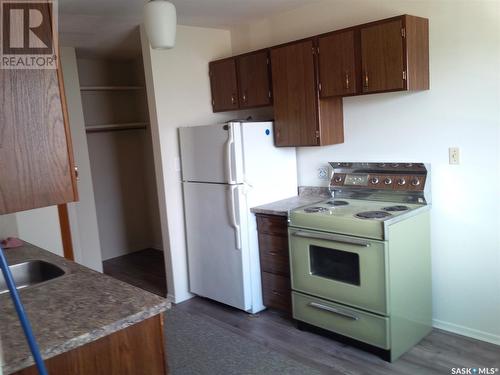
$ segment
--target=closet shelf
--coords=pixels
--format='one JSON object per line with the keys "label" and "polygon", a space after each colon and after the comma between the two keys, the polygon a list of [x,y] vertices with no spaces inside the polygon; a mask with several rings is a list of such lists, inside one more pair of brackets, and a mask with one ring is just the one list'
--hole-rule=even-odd
{"label": "closet shelf", "polygon": [[139,129],[146,129],[149,123],[145,122],[138,122],[136,123],[129,123],[113,124],[91,125],[86,126],[86,133],[106,132],[115,131],[119,131]]}
{"label": "closet shelf", "polygon": [[143,86],[82,86],[80,91],[133,91],[142,90],[146,88]]}

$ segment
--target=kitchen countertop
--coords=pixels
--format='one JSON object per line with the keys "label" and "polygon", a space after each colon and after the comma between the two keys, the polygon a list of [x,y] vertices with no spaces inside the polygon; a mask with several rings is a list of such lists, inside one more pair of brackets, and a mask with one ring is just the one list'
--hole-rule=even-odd
{"label": "kitchen countertop", "polygon": [[262,214],[282,216],[288,216],[291,211],[297,208],[324,200],[330,197],[328,189],[311,187],[301,187],[299,190],[299,195],[294,197],[289,198],[263,205],[251,208],[251,212],[257,214]]}
{"label": "kitchen countertop", "polygon": [[[165,299],[84,267],[29,244],[25,246],[5,251],[8,262],[12,265],[30,260],[42,260],[56,265],[66,272],[64,276],[19,291],[38,342],[43,358],[47,359],[69,351],[159,314],[170,308],[170,303]],[[3,350],[3,367],[4,375],[11,374],[33,365],[33,361],[9,294],[0,294],[0,339]]]}

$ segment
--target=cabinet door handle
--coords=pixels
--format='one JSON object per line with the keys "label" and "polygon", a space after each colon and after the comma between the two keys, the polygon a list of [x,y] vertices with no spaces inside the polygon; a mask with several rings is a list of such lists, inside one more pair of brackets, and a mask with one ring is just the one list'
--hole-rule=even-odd
{"label": "cabinet door handle", "polygon": [[272,290],[272,294],[278,296],[282,296],[282,294],[274,290]]}
{"label": "cabinet door handle", "polygon": [[277,256],[278,254],[278,252],[274,251],[269,251],[269,254],[272,256]]}
{"label": "cabinet door handle", "polygon": [[231,102],[234,106],[236,103],[235,95],[232,95],[231,98]]}
{"label": "cabinet door handle", "polygon": [[368,72],[365,71],[364,78],[364,87],[367,88],[369,87],[369,77]]}
{"label": "cabinet door handle", "polygon": [[80,180],[78,166],[75,166],[74,169],[75,174],[75,178],[78,182]]}
{"label": "cabinet door handle", "polygon": [[349,72],[346,71],[345,76],[345,85],[347,90],[351,89],[350,88]]}
{"label": "cabinet door handle", "polygon": [[242,99],[245,104],[247,101],[247,94],[246,89],[243,94],[243,95]]}

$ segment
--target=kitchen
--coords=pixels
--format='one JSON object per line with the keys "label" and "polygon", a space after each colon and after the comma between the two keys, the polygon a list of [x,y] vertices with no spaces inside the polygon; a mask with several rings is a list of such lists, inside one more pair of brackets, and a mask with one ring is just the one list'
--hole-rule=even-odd
{"label": "kitchen", "polygon": [[[247,335],[250,330],[262,331],[249,339],[260,344],[271,342],[279,353],[294,356],[309,366],[340,372],[354,371],[367,372],[366,363],[376,362],[379,368],[397,373],[412,372],[403,366],[408,363],[416,373],[427,363],[418,356],[422,351],[443,361],[442,367],[427,372],[448,373],[455,367],[495,367],[495,346],[483,343],[498,343],[500,310],[498,269],[499,261],[499,202],[490,198],[498,195],[498,38],[498,3],[492,2],[451,4],[443,1],[373,3],[363,0],[355,7],[345,1],[289,2],[286,6],[281,2],[255,2],[247,9],[227,9],[219,2],[175,2],[179,19],[175,49],[165,51],[149,49],[145,33],[140,34],[148,103],[162,242],[165,256],[168,296],[178,309],[222,325],[227,330]],[[430,178],[431,205],[430,246],[432,254],[432,321],[435,331],[423,341],[424,347],[415,347],[390,366],[349,346],[346,352],[338,352],[339,342],[299,331],[287,320],[280,320],[266,311],[248,321],[247,315],[193,297],[190,289],[188,259],[190,227],[185,226],[183,176],[178,130],[187,126],[222,124],[235,119],[246,119],[251,116],[256,121],[276,119],[277,90],[273,90],[275,106],[224,112],[213,112],[209,67],[211,62],[375,21],[397,17],[404,13],[429,19],[429,55],[430,81],[429,90],[346,96],[343,100],[343,143],[315,147],[302,145],[296,149],[297,187],[329,187],[334,169],[329,162],[408,164],[424,163]],[[109,42],[103,36],[103,25],[120,24],[115,18],[113,2],[93,12],[77,7],[77,2],[60,1],[61,45],[65,48],[78,47],[76,35],[81,34],[96,46]],[[0,218],[2,235],[14,234],[47,250],[62,249],[61,243],[52,244],[60,235],[55,207]],[[465,336],[452,359],[444,360],[436,343],[459,339],[454,336],[434,336],[445,331]],[[273,333],[310,343],[308,348],[291,347],[269,334]],[[450,148],[460,147],[459,165],[450,164]],[[336,353],[334,360],[326,361],[316,346]],[[364,77],[360,74],[348,80],[362,85]],[[325,123],[325,129],[335,128],[339,121]],[[87,258],[79,262],[89,267],[95,260]],[[96,249],[85,247],[83,259]],[[69,40],[64,41],[64,27],[69,28]],[[206,352],[216,367],[220,360]],[[276,178],[280,177],[281,165],[275,165]],[[124,11],[141,12],[141,5]],[[394,175],[398,173],[377,170],[378,174]],[[101,13],[110,21],[105,23],[97,16]],[[181,364],[186,370],[190,365],[187,358]],[[182,323],[177,316],[172,316],[171,322]],[[86,26],[85,34],[76,29]],[[82,175],[79,187],[86,181]],[[279,200],[273,197],[267,203]]]}

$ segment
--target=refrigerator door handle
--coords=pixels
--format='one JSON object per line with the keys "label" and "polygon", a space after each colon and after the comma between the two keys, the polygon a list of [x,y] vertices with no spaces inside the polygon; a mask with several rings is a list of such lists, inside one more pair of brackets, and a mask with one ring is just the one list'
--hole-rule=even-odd
{"label": "refrigerator door handle", "polygon": [[229,197],[230,219],[230,225],[234,228],[235,232],[236,249],[241,251],[241,229],[237,219],[236,211],[236,207],[235,192],[238,193],[239,185],[233,185],[229,187]]}
{"label": "refrigerator door handle", "polygon": [[228,138],[225,145],[225,155],[226,159],[225,161],[226,175],[228,179],[228,184],[235,184],[236,182],[233,178],[233,167],[232,163],[233,159],[234,139],[234,131],[233,126],[232,124],[228,124]]}

